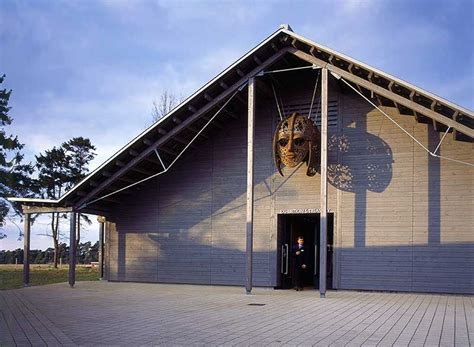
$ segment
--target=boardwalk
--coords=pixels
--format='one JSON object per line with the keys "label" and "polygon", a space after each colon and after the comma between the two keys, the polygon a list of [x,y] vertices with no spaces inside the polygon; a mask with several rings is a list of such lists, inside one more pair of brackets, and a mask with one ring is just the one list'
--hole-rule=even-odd
{"label": "boardwalk", "polygon": [[256,289],[251,297],[243,294],[244,288],[227,287],[94,282],[81,282],[72,290],[65,284],[59,284],[0,292],[0,345],[93,345],[97,344],[118,345],[221,345],[230,346],[261,345],[372,346],[468,346],[474,344],[474,297],[469,296],[352,292],[347,291],[329,292],[327,299],[320,299],[315,291],[294,292],[265,289]]}

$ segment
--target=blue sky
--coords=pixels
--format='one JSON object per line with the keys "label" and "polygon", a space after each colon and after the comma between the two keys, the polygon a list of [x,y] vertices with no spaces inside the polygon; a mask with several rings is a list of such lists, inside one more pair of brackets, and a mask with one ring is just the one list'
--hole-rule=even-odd
{"label": "blue sky", "polygon": [[[291,1],[105,1],[1,0],[0,5],[0,72],[7,75],[4,85],[14,90],[9,104],[14,122],[10,129],[26,144],[25,153],[30,160],[36,154],[75,136],[88,136],[97,147],[98,156],[92,167],[97,166],[150,124],[152,103],[166,90],[183,97],[189,95],[278,28],[280,23],[289,23],[295,32],[398,77],[469,109],[474,109],[474,0],[425,0],[419,1],[347,0]],[[13,227],[8,238],[0,242],[0,249],[20,247],[21,243],[16,241],[17,232]],[[49,247],[50,240],[36,235],[32,241],[32,248]],[[47,220],[34,226],[36,234],[47,228]],[[97,231],[93,225],[86,238],[97,239]]]}

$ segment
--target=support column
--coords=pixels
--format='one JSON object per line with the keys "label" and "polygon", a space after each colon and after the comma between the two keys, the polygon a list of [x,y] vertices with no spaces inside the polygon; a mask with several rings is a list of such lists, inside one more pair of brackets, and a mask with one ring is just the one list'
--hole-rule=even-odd
{"label": "support column", "polygon": [[321,205],[320,224],[320,262],[319,279],[320,297],[324,299],[326,292],[327,260],[327,138],[328,108],[328,71],[326,68],[322,68],[321,95],[321,170],[320,207]]}
{"label": "support column", "polygon": [[253,165],[254,137],[255,100],[255,81],[253,77],[249,79],[248,90],[248,126],[247,149],[247,180],[246,223],[246,252],[247,256],[246,277],[246,293],[251,294],[252,287],[253,265],[253,207],[254,203],[253,199],[254,189],[254,169]]}
{"label": "support column", "polygon": [[71,212],[70,215],[70,236],[69,259],[69,284],[71,288],[74,287],[75,283],[76,257],[76,229],[77,225],[76,218],[77,216],[75,212]]}
{"label": "support column", "polygon": [[30,214],[24,214],[24,245],[23,268],[23,282],[25,287],[29,286],[30,278],[30,243],[31,225]]}
{"label": "support column", "polygon": [[100,280],[104,280],[104,244],[105,224],[106,220],[105,217],[99,216],[98,215],[97,220],[100,224],[99,229],[99,274]]}

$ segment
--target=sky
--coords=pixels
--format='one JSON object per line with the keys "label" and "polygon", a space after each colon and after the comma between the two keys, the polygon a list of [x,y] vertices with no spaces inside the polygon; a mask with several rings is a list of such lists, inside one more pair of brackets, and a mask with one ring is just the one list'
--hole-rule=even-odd
{"label": "sky", "polygon": [[[183,98],[191,94],[276,30],[281,23],[289,23],[296,33],[375,67],[471,110],[474,110],[474,0],[346,0],[282,1],[231,1],[69,0],[1,0],[0,5],[0,74],[7,75],[2,87],[14,90],[10,99],[12,123],[6,130],[18,136],[25,145],[24,152],[27,160],[33,160],[35,155],[76,136],[89,137],[97,149],[97,158],[92,162],[91,169],[95,168],[151,124],[152,104],[165,90]],[[53,242],[43,235],[48,227],[48,219],[43,219],[33,226],[32,248],[47,248]],[[8,225],[6,239],[0,240],[0,250],[22,247],[16,226]],[[98,236],[98,227],[94,223],[85,234],[85,239],[95,241]]]}

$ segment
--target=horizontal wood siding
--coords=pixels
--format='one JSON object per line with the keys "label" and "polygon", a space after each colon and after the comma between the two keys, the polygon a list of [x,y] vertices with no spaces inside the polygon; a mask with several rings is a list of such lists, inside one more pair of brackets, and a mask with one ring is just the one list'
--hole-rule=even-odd
{"label": "horizontal wood siding", "polygon": [[[245,278],[245,232],[246,150],[242,146],[246,141],[246,117],[242,116],[233,122],[198,149],[194,149],[174,166],[168,174],[132,193],[127,200],[122,201],[113,218],[116,225],[116,232],[109,241],[111,251],[110,262],[111,280],[214,284],[228,284],[243,285]],[[257,105],[259,113],[256,123],[256,144],[255,157],[259,164],[255,168],[255,180],[254,269],[254,284],[260,286],[272,286],[271,274],[274,269],[269,261],[270,248],[269,241],[270,187],[274,168],[271,154],[272,132],[272,114],[261,105]]]}
{"label": "horizontal wood siding", "polygon": [[210,284],[210,273],[211,221],[210,217],[211,207],[211,159],[209,155],[211,148],[210,144],[205,144],[171,169],[170,173],[163,176],[159,183],[158,194],[159,198],[158,219],[158,268],[158,282],[197,283]]}
{"label": "horizontal wood siding", "polygon": [[212,284],[228,284],[243,285],[245,278],[245,247],[246,179],[246,130],[246,116],[233,122],[219,133],[214,139],[213,143],[212,198],[212,239],[211,272]]}
{"label": "horizontal wood siding", "polygon": [[[331,123],[329,128],[328,207],[335,215],[335,286],[342,289],[355,289],[474,293],[473,170],[469,167],[431,157],[391,122],[350,91],[342,92],[333,80],[330,85]],[[115,210],[107,241],[108,252],[107,271],[110,280],[243,285],[245,280],[246,138],[246,114],[241,114],[197,148],[192,149],[166,174],[127,195]],[[277,214],[282,209],[319,208],[320,176],[306,177],[306,163],[295,169],[284,169],[284,178],[275,171],[272,154],[272,135],[279,118],[273,99],[259,95],[257,102],[255,145],[254,284],[258,286],[274,286],[278,284],[277,251]],[[384,108],[397,122],[433,151],[443,134],[436,133],[431,125],[417,123],[413,116],[401,115],[393,108]],[[440,154],[462,160],[473,161],[473,144],[455,141],[448,135],[440,148]],[[297,108],[309,101],[314,81],[286,91],[284,104]]]}
{"label": "horizontal wood siding", "polygon": [[[372,109],[357,97],[349,94],[344,96],[343,109],[343,136],[347,141],[347,150],[342,151],[342,166],[350,169],[352,181],[342,191],[340,232],[342,236],[340,264],[340,288],[358,289],[470,293],[474,292],[474,255],[473,182],[473,170],[466,166],[432,157],[378,111]],[[432,126],[417,123],[412,116],[400,115],[394,107],[384,109],[405,129],[431,150],[435,149],[442,135],[434,131]],[[451,136],[446,136],[439,154],[466,161],[473,160],[473,144],[454,141]]]}

